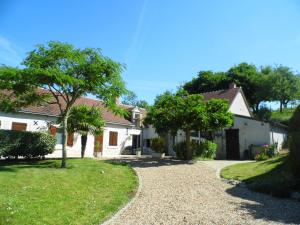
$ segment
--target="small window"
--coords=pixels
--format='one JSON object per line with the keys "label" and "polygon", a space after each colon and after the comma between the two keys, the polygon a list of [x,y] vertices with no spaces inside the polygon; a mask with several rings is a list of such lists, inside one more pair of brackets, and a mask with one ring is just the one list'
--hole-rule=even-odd
{"label": "small window", "polygon": [[109,134],[109,146],[117,146],[118,132],[116,132],[110,131]]}
{"label": "small window", "polygon": [[22,131],[26,131],[27,125],[28,124],[24,123],[12,122],[12,128],[10,129],[15,130]]}
{"label": "small window", "polygon": [[145,142],[145,147],[150,148],[151,144],[151,139],[145,139],[144,142],[145,140],[144,144]]}

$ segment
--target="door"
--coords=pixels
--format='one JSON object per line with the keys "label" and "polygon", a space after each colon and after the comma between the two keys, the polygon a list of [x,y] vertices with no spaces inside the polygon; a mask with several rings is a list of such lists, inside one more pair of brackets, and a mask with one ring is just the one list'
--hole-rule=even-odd
{"label": "door", "polygon": [[239,139],[239,130],[237,129],[230,129],[226,130],[226,155],[227,159],[232,160],[236,160],[240,159]]}
{"label": "door", "polygon": [[135,149],[140,148],[140,135],[133,135],[132,138],[132,148]]}
{"label": "door", "polygon": [[97,135],[96,137],[95,135],[94,142],[94,154],[97,155],[97,153],[98,153],[103,151],[103,135]]}

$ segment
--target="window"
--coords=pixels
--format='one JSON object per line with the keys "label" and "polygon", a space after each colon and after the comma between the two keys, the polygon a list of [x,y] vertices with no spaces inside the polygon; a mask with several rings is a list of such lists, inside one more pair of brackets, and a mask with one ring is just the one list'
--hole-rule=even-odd
{"label": "window", "polygon": [[28,124],[24,123],[12,122],[12,128],[10,129],[15,130],[22,131],[26,131],[27,125]]}
{"label": "window", "polygon": [[109,146],[117,146],[118,132],[116,132],[110,131],[109,134]]}
{"label": "window", "polygon": [[144,139],[144,146],[148,148],[152,147],[151,146],[151,139]]}

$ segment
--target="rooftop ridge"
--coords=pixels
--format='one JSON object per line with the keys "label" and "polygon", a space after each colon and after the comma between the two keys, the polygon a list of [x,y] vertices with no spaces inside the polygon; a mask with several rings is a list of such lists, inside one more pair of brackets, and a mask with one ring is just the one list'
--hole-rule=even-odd
{"label": "rooftop ridge", "polygon": [[240,87],[237,87],[235,88],[221,89],[212,91],[204,92],[199,93],[202,94],[206,94],[219,92],[223,91],[227,91],[233,89],[240,89]]}

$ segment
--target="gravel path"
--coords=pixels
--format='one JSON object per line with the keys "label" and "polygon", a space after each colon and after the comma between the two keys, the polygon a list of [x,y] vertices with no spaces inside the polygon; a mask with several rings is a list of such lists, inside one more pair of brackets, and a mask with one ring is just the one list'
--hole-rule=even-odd
{"label": "gravel path", "polygon": [[216,178],[216,171],[212,168],[202,163],[198,163],[190,164],[172,160],[156,161],[149,159],[142,160],[130,160],[141,180],[141,190],[133,201],[123,212],[119,214],[112,220],[110,224],[130,224],[134,225],[141,224],[145,225],[150,224],[206,224],[296,224],[300,224],[300,202],[290,201],[292,200],[273,198],[269,196],[252,192],[244,188],[232,186]]}

